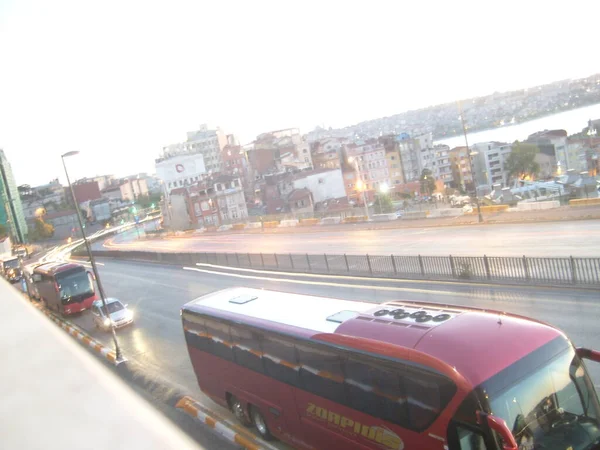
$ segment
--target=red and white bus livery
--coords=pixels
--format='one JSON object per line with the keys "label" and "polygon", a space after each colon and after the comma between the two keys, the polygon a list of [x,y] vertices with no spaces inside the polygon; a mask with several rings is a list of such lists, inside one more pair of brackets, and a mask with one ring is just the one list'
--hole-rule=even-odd
{"label": "red and white bus livery", "polygon": [[56,262],[51,262],[36,266],[31,274],[40,300],[45,303],[46,307],[60,314],[69,315],[89,309],[97,298],[95,292],[93,278],[90,272],[86,271],[85,267],[79,264]]}
{"label": "red and white bus livery", "polygon": [[510,314],[441,304],[400,301],[375,304],[243,288],[232,288],[206,295],[182,307],[183,328],[191,360],[201,390],[218,403],[230,408],[241,422],[254,423],[260,434],[267,439],[274,437],[302,449],[459,449],[463,450],[502,449],[590,450],[600,448],[600,404],[582,358],[600,361],[600,353],[586,349],[576,349],[561,331],[545,323]]}

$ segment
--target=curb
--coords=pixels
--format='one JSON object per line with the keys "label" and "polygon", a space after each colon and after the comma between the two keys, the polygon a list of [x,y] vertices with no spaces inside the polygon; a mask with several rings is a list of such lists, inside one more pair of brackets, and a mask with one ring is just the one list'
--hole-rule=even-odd
{"label": "curb", "polygon": [[74,337],[78,340],[98,353],[103,357],[116,366],[126,361],[126,358],[123,357],[117,361],[116,353],[109,348],[98,342],[83,332],[68,324],[53,313],[47,310],[41,305],[32,302],[33,305],[47,316],[70,335]]}
{"label": "curb", "polygon": [[229,424],[222,420],[217,419],[213,416],[199,403],[189,396],[184,396],[175,405],[176,408],[182,410],[191,417],[208,426],[223,437],[247,450],[277,450],[277,447],[271,445],[265,442],[260,440],[249,433],[242,434],[233,429]]}

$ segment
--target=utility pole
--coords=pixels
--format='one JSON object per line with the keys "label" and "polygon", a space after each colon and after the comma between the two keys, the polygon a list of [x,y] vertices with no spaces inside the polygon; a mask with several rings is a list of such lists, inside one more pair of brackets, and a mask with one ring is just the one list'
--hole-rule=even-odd
{"label": "utility pole", "polygon": [[467,134],[464,115],[459,101],[459,109],[461,122],[465,140],[465,142],[471,175],[478,214],[478,219],[479,223],[483,222],[482,214],[481,213],[480,204],[477,192],[476,181],[475,172],[474,174],[473,168],[471,152],[468,143]]}

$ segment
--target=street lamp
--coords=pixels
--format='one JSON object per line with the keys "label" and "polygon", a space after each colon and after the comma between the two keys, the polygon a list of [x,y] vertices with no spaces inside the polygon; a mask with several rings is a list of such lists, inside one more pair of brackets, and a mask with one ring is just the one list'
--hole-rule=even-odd
{"label": "street lamp", "polygon": [[[111,318],[106,303],[106,297],[104,291],[93,255],[90,244],[86,236],[78,203],[75,196],[73,187],[72,187],[64,159],[67,157],[78,155],[80,151],[71,151],[61,155],[61,157],[65,173],[76,211],[78,220],[82,235],[85,244],[92,268],[100,294],[104,310],[106,317]],[[117,361],[122,359],[120,348],[117,339],[113,323],[110,321],[111,330],[114,343]]]}
{"label": "street lamp", "polygon": [[471,175],[474,191],[476,202],[478,214],[478,222],[481,223],[483,222],[478,195],[477,194],[477,189],[475,183],[475,178],[473,170],[472,157],[470,149],[468,143],[466,127],[463,113],[459,103],[460,118],[462,126],[465,142]]}
{"label": "street lamp", "polygon": [[368,220],[370,220],[370,216],[365,194],[366,187],[360,178],[360,175],[358,165],[358,160],[352,157],[348,157],[348,161],[350,164],[354,163],[356,173],[357,181],[355,184],[357,190],[362,191],[362,196],[365,210],[365,214]]}

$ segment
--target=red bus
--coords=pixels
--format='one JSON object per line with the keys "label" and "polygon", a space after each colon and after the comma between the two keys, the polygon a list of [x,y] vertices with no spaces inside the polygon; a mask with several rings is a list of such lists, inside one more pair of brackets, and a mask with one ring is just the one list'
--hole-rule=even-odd
{"label": "red bus", "polygon": [[565,334],[550,325],[516,315],[459,306],[403,301],[376,304],[234,287],[207,295],[182,306],[182,321],[189,354],[201,390],[218,403],[229,408],[245,424],[253,423],[264,439],[277,438],[299,449],[449,449],[453,450],[600,449],[600,404],[582,358],[600,361],[600,353],[585,349],[575,349]]}
{"label": "red bus", "polygon": [[92,274],[81,265],[72,263],[50,262],[35,267],[32,274],[33,281],[39,297],[46,307],[63,315],[78,313],[90,308],[97,298],[95,292]]}

